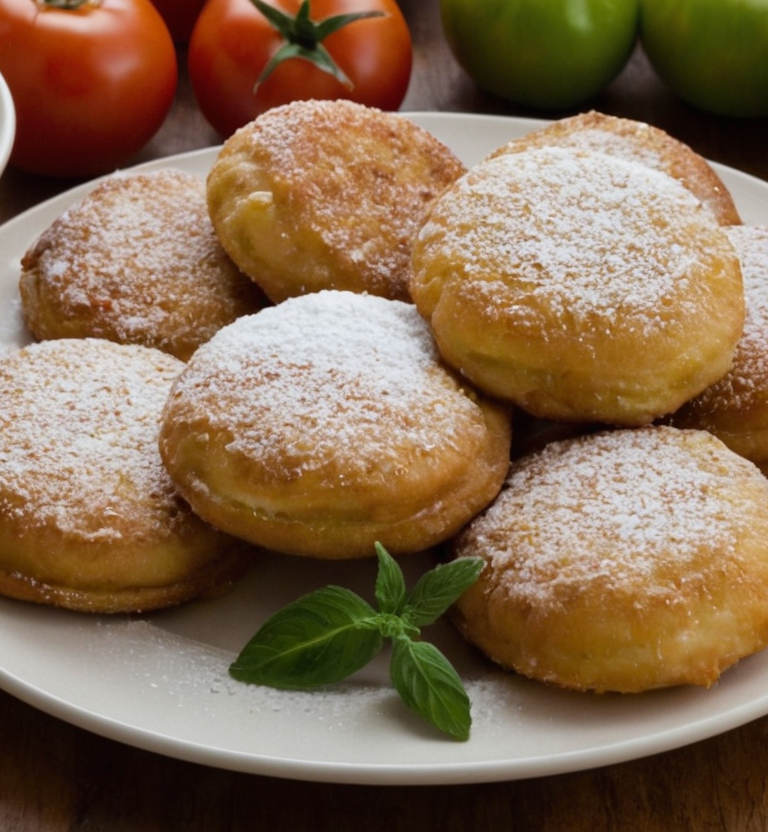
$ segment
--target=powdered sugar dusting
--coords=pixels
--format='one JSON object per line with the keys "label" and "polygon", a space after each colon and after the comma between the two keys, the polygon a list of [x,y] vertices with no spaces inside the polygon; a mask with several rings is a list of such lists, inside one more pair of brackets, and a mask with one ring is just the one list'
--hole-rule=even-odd
{"label": "powdered sugar dusting", "polygon": [[[332,253],[338,264],[366,276],[366,288],[378,294],[407,300],[411,244],[429,206],[448,184],[465,171],[464,167],[451,151],[428,132],[400,114],[378,110],[345,100],[298,101],[269,111],[237,133],[223,151],[243,145],[243,154],[253,158],[253,167],[270,182],[288,234],[303,235],[297,250],[305,250],[308,240],[321,240],[321,250]],[[329,282],[338,276],[330,273]],[[345,285],[331,282],[325,286]]]}
{"label": "powdered sugar dusting", "polygon": [[630,160],[638,161],[650,167],[663,170],[663,159],[657,149],[648,143],[637,141],[634,137],[606,129],[592,128],[582,128],[577,130],[558,135],[557,140],[559,144],[583,151],[595,151]]}
{"label": "powdered sugar dusting", "polygon": [[[700,202],[676,180],[645,165],[597,153],[550,147],[497,156],[477,165],[440,200],[431,220],[423,227],[419,238],[428,246],[432,238],[447,262],[461,263],[467,277],[474,280],[490,308],[500,293],[493,288],[498,281],[515,281],[521,297],[542,298],[556,314],[585,321],[596,315],[610,322],[620,308],[624,314],[636,314],[638,326],[644,319],[663,326],[658,311],[665,298],[684,293],[693,267],[723,241],[694,231],[709,228],[716,232],[715,224]],[[686,244],[692,230],[696,245]]]}
{"label": "powdered sugar dusting", "polygon": [[[354,719],[389,698],[392,694],[384,686],[349,683],[318,691],[290,691],[240,683],[230,676],[229,667],[236,654],[175,635],[147,621],[114,622],[110,621],[99,623],[99,651],[109,651],[110,662],[124,664],[130,673],[140,674],[137,681],[144,684],[149,692],[156,691],[170,698],[179,709],[205,702],[204,712],[207,717],[214,719],[228,708],[244,709],[243,717],[252,721],[257,714],[269,715],[283,710],[311,714],[328,722],[328,731],[345,720]],[[154,654],[161,656],[163,661],[155,663],[146,658]],[[158,665],[163,671],[158,674]]]}
{"label": "powdered sugar dusting", "polygon": [[[37,333],[41,337],[84,335],[158,347],[184,358],[196,345],[238,315],[258,309],[256,290],[234,266],[217,240],[207,212],[204,180],[190,173],[167,169],[149,173],[113,176],[65,211],[42,235],[22,260],[22,298],[33,329],[40,323],[42,303],[63,331]],[[80,331],[66,329],[79,324]]]}
{"label": "powdered sugar dusting", "polygon": [[[409,720],[408,712],[387,680],[389,655],[384,652],[366,669],[351,679],[324,688],[307,691],[290,691],[239,682],[229,675],[228,669],[237,654],[168,632],[153,622],[143,620],[121,621],[97,620],[95,637],[92,629],[79,634],[94,663],[107,663],[118,671],[125,680],[134,701],[143,703],[149,713],[170,713],[171,718],[186,718],[172,710],[193,712],[195,720],[209,722],[212,740],[221,741],[221,730],[228,730],[236,714],[238,732],[254,754],[262,745],[264,725],[281,716],[291,720],[291,725],[282,726],[281,738],[284,745],[291,743],[294,732],[301,732],[304,719],[312,721],[312,729],[324,735],[335,732],[366,731],[374,737],[379,731],[405,733],[398,720]],[[482,730],[484,726],[495,730],[524,715],[520,702],[522,697],[515,690],[508,674],[484,674],[480,678],[466,678],[465,687],[472,701],[473,731]]]}
{"label": "powdered sugar dusting", "polygon": [[238,321],[219,332],[209,343],[200,348],[175,386],[170,406],[186,400],[196,413],[205,413],[213,431],[230,431],[232,438],[227,450],[260,459],[263,465],[280,473],[313,470],[328,464],[328,459],[344,459],[344,469],[349,475],[375,467],[385,474],[397,474],[404,464],[403,447],[419,447],[426,456],[437,447],[466,448],[467,433],[481,429],[475,402],[442,367],[428,326],[411,304],[347,292],[325,291],[291,299]]}
{"label": "powdered sugar dusting", "polygon": [[[571,441],[551,443],[541,453],[516,462],[501,497],[471,529],[465,553],[485,552],[508,595],[545,603],[564,586],[580,592],[598,584],[610,591],[642,586],[644,598],[658,592],[674,594],[674,581],[695,580],[694,563],[701,563],[703,551],[718,551],[723,557],[736,558],[734,530],[747,528],[751,521],[749,509],[742,510],[735,499],[723,500],[723,488],[729,489],[735,465],[759,478],[758,470],[729,452],[707,433],[666,428],[648,428],[604,433]],[[705,568],[718,568],[706,562]]]}
{"label": "powdered sugar dusting", "polygon": [[157,445],[160,415],[171,384],[184,364],[158,351],[90,339],[34,343],[0,361],[0,429],[5,439],[0,448],[0,512],[22,524],[53,527],[76,539],[119,539],[130,533],[137,538],[171,524],[178,508],[178,495],[162,464]]}
{"label": "powdered sugar dusting", "polygon": [[761,405],[768,395],[768,227],[740,225],[727,228],[726,232],[737,253],[741,266],[744,286],[746,317],[742,336],[737,346],[731,370],[725,377],[710,387],[699,397],[694,406],[701,409],[716,408],[726,401],[731,408],[744,409]]}

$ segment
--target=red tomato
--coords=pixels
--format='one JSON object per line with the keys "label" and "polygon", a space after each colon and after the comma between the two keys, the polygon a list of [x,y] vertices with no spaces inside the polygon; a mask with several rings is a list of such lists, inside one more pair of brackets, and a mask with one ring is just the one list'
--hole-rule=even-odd
{"label": "red tomato", "polygon": [[[304,58],[292,58],[281,63],[254,93],[254,87],[264,67],[285,41],[281,35],[250,0],[208,0],[197,22],[190,41],[188,58],[191,82],[200,108],[211,125],[225,137],[269,108],[298,99],[348,99],[385,110],[398,110],[407,90],[412,66],[412,44],[408,26],[395,0],[311,0],[310,11],[311,21],[318,22],[334,15],[376,11],[383,12],[383,16],[355,20],[323,39],[324,46],[352,83],[350,87]],[[269,0],[269,5],[295,16],[301,5],[301,0]]]}
{"label": "red tomato", "polygon": [[10,163],[30,172],[56,176],[92,176],[108,172],[123,164],[148,141],[159,128],[169,110],[176,89],[178,70],[174,46],[167,28],[150,0],[97,0],[72,8],[49,6],[42,0],[0,0],[0,70],[11,91],[17,113],[17,132]]}
{"label": "red tomato", "polygon": [[167,25],[174,41],[181,43],[187,42],[190,36],[197,18],[206,0],[152,0],[153,4],[160,13]]}

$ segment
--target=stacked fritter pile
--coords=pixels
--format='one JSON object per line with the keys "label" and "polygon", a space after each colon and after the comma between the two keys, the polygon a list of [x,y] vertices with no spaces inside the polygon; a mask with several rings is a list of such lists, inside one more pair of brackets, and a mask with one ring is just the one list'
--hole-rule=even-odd
{"label": "stacked fritter pile", "polygon": [[[149,219],[173,173],[141,178],[142,206],[136,208],[133,178],[118,178],[69,211],[29,250],[21,280],[24,317],[40,342],[6,359],[2,380],[5,465],[0,467],[0,591],[80,609],[146,609],[227,586],[259,547],[290,555],[330,559],[372,557],[376,540],[400,556],[445,544],[453,557],[480,555],[488,562],[478,582],[460,601],[454,614],[460,630],[498,663],[532,677],[579,689],[634,691],[682,683],[711,684],[727,666],[768,645],[768,482],[755,464],[768,459],[765,356],[768,231],[744,226],[722,181],[694,151],[653,127],[593,113],[559,122],[501,148],[467,171],[446,147],[405,118],[343,102],[300,102],[265,113],[226,142],[208,176],[203,220],[191,195],[173,197],[165,215]],[[66,493],[89,504],[88,515],[52,509],[52,491],[7,473],[66,445]],[[157,498],[174,541],[162,550],[125,520],[124,496],[141,492]],[[25,431],[13,430],[32,373],[57,412],[78,412],[66,442],[35,401],[24,410]],[[195,587],[134,605],[113,602],[141,585]],[[125,443],[142,448],[154,477],[130,477]],[[87,418],[88,402],[124,421],[101,432],[102,416]],[[194,202],[199,213],[190,230],[167,234]],[[163,391],[151,400],[122,379],[127,374]],[[92,381],[74,374],[80,355],[91,355]],[[182,519],[206,531],[178,531]],[[145,427],[138,442],[136,406]]]}

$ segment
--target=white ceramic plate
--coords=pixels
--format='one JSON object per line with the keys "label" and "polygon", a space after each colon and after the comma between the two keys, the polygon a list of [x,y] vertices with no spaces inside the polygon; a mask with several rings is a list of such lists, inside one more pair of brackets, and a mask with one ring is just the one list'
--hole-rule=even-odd
{"label": "white ceramic plate", "polygon": [[[371,596],[375,563],[332,564],[275,557],[260,562],[250,578],[227,597],[143,617],[89,617],[0,599],[0,687],[46,712],[107,737],[169,756],[239,771],[309,780],[372,784],[437,784],[494,781],[555,774],[630,760],[702,740],[768,714],[768,650],[742,662],[711,689],[680,688],[633,696],[576,694],[552,689],[491,668],[443,622],[424,633],[447,653],[463,675],[474,706],[471,740],[463,744],[443,737],[411,715],[389,687],[385,654],[348,682],[321,693],[290,693],[241,685],[228,679],[227,666],[267,615],[305,591],[330,583],[342,584]],[[27,340],[20,323],[16,287],[19,256],[35,236],[90,186],[83,186],[36,208],[0,227],[0,342],[11,349]],[[493,117],[444,114],[412,114],[416,120],[454,148],[468,164],[509,139],[538,126],[538,122]],[[768,222],[768,183],[719,167],[747,222]],[[193,171],[206,172],[217,152],[214,148],[144,165],[143,169],[171,165]],[[427,566],[418,557],[405,561],[409,581]]]}
{"label": "white ceramic plate", "polygon": [[0,175],[4,170],[11,152],[14,140],[16,124],[15,111],[13,100],[6,82],[2,75],[0,75]]}

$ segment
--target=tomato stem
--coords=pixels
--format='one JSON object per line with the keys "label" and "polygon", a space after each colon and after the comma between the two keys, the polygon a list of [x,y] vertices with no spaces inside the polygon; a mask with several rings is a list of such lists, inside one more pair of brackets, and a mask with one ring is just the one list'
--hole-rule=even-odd
{"label": "tomato stem", "polygon": [[310,16],[310,0],[304,0],[295,16],[288,14],[261,0],[250,0],[267,19],[272,26],[282,35],[284,42],[267,63],[258,78],[254,86],[254,91],[264,82],[281,63],[288,59],[297,58],[309,61],[319,69],[333,76],[348,88],[352,88],[352,83],[322,43],[327,37],[350,23],[363,19],[384,16],[384,12],[375,11],[341,14],[328,17],[320,21],[313,21]]}

